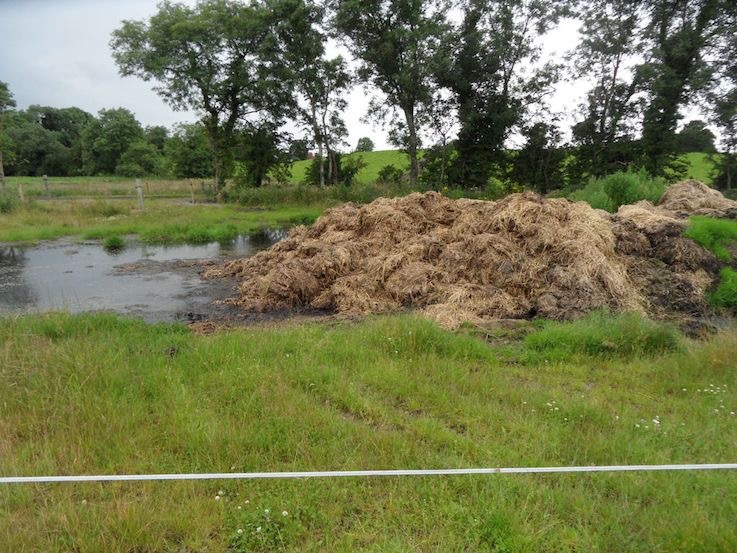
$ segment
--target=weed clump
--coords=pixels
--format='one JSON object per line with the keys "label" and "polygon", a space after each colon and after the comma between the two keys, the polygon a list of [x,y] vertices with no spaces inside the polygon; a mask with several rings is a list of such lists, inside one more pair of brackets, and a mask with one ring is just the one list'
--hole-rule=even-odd
{"label": "weed clump", "polygon": [[103,243],[103,246],[105,250],[111,253],[116,253],[122,251],[126,246],[126,241],[121,237],[117,235],[113,235],[106,238]]}
{"label": "weed clump", "polygon": [[716,307],[722,307],[737,311],[737,271],[730,268],[723,268],[720,274],[720,282],[717,288],[709,295],[710,303]]}
{"label": "weed clump", "polygon": [[0,213],[4,214],[8,214],[13,212],[18,207],[19,203],[18,197],[16,193],[8,189],[2,189],[0,192]]}
{"label": "weed clump", "polygon": [[570,194],[569,198],[578,201],[585,201],[596,209],[603,209],[610,212],[616,212],[620,206],[646,200],[654,203],[658,202],[666,189],[666,183],[661,179],[654,179],[645,172],[628,172],[616,172],[601,179],[594,179],[585,187]]}
{"label": "weed clump", "polygon": [[690,238],[713,253],[722,261],[730,261],[733,257],[726,247],[731,243],[737,241],[737,221],[725,219],[719,219],[702,216],[695,216],[690,219],[688,227],[684,234],[686,237]]}
{"label": "weed clump", "polygon": [[565,360],[576,354],[604,358],[630,358],[638,356],[653,356],[676,351],[682,346],[682,338],[677,329],[670,325],[650,320],[637,313],[625,313],[614,315],[604,311],[597,311],[579,320],[564,323],[551,321],[542,322],[542,327],[526,336],[524,342],[527,349],[533,358],[543,357],[549,360]]}

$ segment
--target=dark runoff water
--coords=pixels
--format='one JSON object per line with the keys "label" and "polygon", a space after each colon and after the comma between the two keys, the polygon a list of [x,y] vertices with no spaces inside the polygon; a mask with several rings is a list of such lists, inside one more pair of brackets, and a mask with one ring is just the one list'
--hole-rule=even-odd
{"label": "dark runoff water", "polygon": [[[232,292],[232,283],[227,284],[228,290],[214,282],[203,282],[196,269],[178,267],[176,261],[207,259],[222,259],[249,256],[276,243],[286,235],[285,229],[239,236],[231,242],[196,245],[151,246],[132,242],[119,253],[108,252],[98,243],[79,243],[66,239],[46,242],[36,246],[16,246],[0,244],[0,316],[15,313],[37,313],[55,310],[69,311],[73,313],[91,311],[110,311],[122,314],[139,316],[151,322],[176,320],[203,311],[215,300]],[[139,268],[130,268],[130,264],[140,264]]]}

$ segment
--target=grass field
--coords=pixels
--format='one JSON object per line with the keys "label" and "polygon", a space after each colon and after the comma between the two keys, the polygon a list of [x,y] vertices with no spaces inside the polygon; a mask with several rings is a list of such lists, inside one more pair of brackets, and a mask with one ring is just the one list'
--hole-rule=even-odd
{"label": "grass field", "polygon": [[[727,332],[702,343],[683,341],[669,330],[632,319],[603,319],[574,328],[548,323],[521,342],[502,332],[491,332],[491,345],[474,334],[446,333],[427,321],[408,316],[370,318],[364,321],[236,330],[209,336],[193,336],[181,326],[151,326],[106,315],[50,315],[0,319],[0,475],[299,470],[664,463],[733,462],[737,436],[736,334]],[[737,473],[680,473],[491,476],[283,481],[26,485],[0,486],[0,542],[7,551],[477,551],[518,552],[628,551],[695,552],[737,551]],[[606,338],[611,330],[627,347],[613,350]]]}
{"label": "grass field", "polygon": [[[356,176],[356,182],[363,184],[375,182],[381,169],[387,165],[393,165],[398,168],[405,169],[409,166],[409,159],[407,155],[399,151],[393,150],[378,151],[357,153],[349,154],[348,157],[362,157],[366,165]],[[293,182],[298,183],[303,182],[311,161],[306,160],[295,162],[292,166],[291,178]]]}
{"label": "grass field", "polygon": [[[128,177],[106,176],[57,177],[51,176],[49,180],[49,193],[52,198],[81,197],[92,197],[96,198],[136,196],[135,179]],[[205,179],[169,179],[153,177],[154,178],[142,178],[141,182],[145,196],[154,197],[177,197],[190,198],[193,190],[196,199],[206,198],[209,193],[210,180],[206,180],[204,188],[202,184]],[[6,177],[7,186],[15,189],[21,183],[26,196],[30,198],[45,198],[46,193],[42,177]]]}
{"label": "grass field", "polygon": [[[392,164],[399,168],[406,169],[409,164],[407,155],[401,152],[392,150],[351,154],[351,156],[361,156],[367,165],[357,174],[356,181],[362,184],[374,182],[378,176],[379,171],[386,165]],[[687,177],[699,180],[708,184],[712,182],[711,172],[714,164],[709,158],[708,154],[695,152],[684,154],[684,158],[688,165]],[[292,181],[298,183],[304,181],[305,174],[311,161],[300,161],[293,164],[292,169]]]}
{"label": "grass field", "polygon": [[144,211],[137,210],[134,201],[123,200],[57,201],[35,202],[17,209],[10,214],[0,215],[0,242],[32,242],[66,236],[78,236],[85,239],[103,239],[111,236],[135,234],[147,243],[165,243],[182,242],[199,243],[217,240],[228,240],[239,234],[249,233],[264,227],[290,226],[295,224],[310,223],[323,211],[321,206],[308,206],[298,207],[280,206],[267,210],[256,210],[230,205],[191,205],[185,202],[175,203],[170,200],[146,200]]}

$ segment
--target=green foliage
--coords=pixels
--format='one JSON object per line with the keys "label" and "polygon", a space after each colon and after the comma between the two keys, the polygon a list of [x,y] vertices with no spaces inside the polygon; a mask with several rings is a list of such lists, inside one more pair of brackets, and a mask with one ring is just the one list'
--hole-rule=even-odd
{"label": "green foliage", "polygon": [[114,253],[122,251],[126,247],[126,243],[125,239],[117,235],[113,235],[106,238],[103,242],[103,246],[105,250],[109,252]]}
{"label": "green foliage", "polygon": [[355,152],[371,152],[375,149],[374,142],[369,137],[362,137],[358,140]]}
{"label": "green foliage", "polygon": [[17,193],[13,190],[4,187],[0,189],[0,214],[8,214],[14,211],[18,207],[19,203],[19,199]]}
{"label": "green foliage", "polygon": [[737,312],[737,271],[728,267],[722,269],[720,273],[720,280],[716,289],[708,295],[710,302],[713,306],[727,308]]}
{"label": "green foliage", "polygon": [[542,194],[546,194],[552,190],[562,188],[564,183],[563,172],[563,165],[566,155],[565,150],[560,147],[561,135],[558,127],[554,124],[540,123],[524,127],[525,144],[520,151],[516,153],[511,164],[510,179],[520,184],[525,185]]}
{"label": "green foliage", "polygon": [[655,203],[660,199],[667,186],[663,179],[656,179],[649,177],[645,171],[635,172],[618,172],[599,179],[593,179],[583,188],[567,195],[573,201],[585,201],[595,208],[615,212],[621,205],[630,204],[642,200],[648,200]]}
{"label": "green foliage", "polygon": [[716,255],[721,260],[726,262],[731,260],[732,256],[727,247],[737,240],[737,221],[724,219],[719,219],[701,216],[695,216],[690,218],[688,227],[684,233],[685,236],[693,240]]}
{"label": "green foliage", "polygon": [[383,167],[379,170],[377,181],[378,183],[385,184],[397,185],[401,184],[402,179],[404,175],[404,171],[403,171],[392,164],[390,164]]}
{"label": "green foliage", "polygon": [[164,152],[172,174],[177,178],[202,178],[213,177],[213,153],[204,128],[201,124],[181,124],[176,127],[170,139],[165,143]]}
{"label": "green foliage", "polygon": [[128,148],[121,156],[116,166],[115,173],[120,176],[139,177],[160,175],[162,172],[162,157],[160,152],[154,144],[146,141],[139,141],[131,144]]}
{"label": "green foliage", "polygon": [[240,162],[234,176],[238,186],[260,187],[266,180],[270,176],[280,182],[284,182],[287,178],[289,163],[289,156],[287,150],[287,136],[279,131],[277,126],[269,123],[263,123],[255,125],[251,125],[239,135],[235,158]]}
{"label": "green foliage", "polygon": [[716,152],[715,143],[716,136],[707,126],[706,122],[699,120],[692,120],[687,123],[676,136],[677,143],[679,152],[684,153],[695,152],[712,153]]}
{"label": "green foliage", "polygon": [[527,335],[524,341],[525,345],[531,352],[531,358],[561,361],[568,359],[573,355],[581,355],[606,358],[632,358],[658,355],[679,350],[682,344],[682,338],[677,329],[670,325],[649,320],[636,313],[628,313],[613,315],[605,311],[598,311],[574,322],[543,322],[542,328]]}
{"label": "green foliage", "polygon": [[143,128],[132,112],[123,108],[103,109],[98,113],[98,117],[90,122],[83,130],[81,136],[82,157],[86,173],[92,175],[101,174],[110,175],[114,174],[117,166],[125,152],[135,143],[145,140]]}

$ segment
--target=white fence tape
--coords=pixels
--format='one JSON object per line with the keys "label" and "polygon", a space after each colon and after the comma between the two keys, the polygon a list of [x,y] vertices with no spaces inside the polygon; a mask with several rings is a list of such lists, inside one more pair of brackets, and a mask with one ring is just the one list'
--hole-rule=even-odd
{"label": "white fence tape", "polygon": [[631,465],[591,466],[549,467],[472,468],[446,469],[403,469],[381,470],[325,471],[215,473],[99,475],[41,476],[0,477],[0,484],[52,483],[63,482],[153,481],[187,480],[264,479],[294,479],[317,478],[420,476],[483,475],[508,474],[570,473],[617,472],[686,471],[729,470],[737,469],[737,462],[716,464]]}

